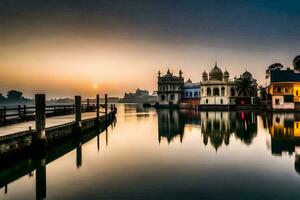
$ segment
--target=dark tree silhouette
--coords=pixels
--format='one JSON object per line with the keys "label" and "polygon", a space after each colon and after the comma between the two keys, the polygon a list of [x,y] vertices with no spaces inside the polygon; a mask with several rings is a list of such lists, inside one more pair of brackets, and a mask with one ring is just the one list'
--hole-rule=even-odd
{"label": "dark tree silhouette", "polygon": [[277,70],[281,70],[284,66],[280,63],[273,63],[275,64],[271,64],[266,71],[266,74],[269,74],[271,72],[269,71]]}
{"label": "dark tree silhouette", "polygon": [[300,69],[300,55],[299,55],[295,57],[293,61],[293,65],[295,70],[299,71]]}
{"label": "dark tree silhouette", "polygon": [[266,100],[267,99],[267,95],[266,88],[265,88],[261,85],[259,86],[260,96],[261,100]]}
{"label": "dark tree silhouette", "polygon": [[242,96],[247,97],[256,96],[257,90],[256,86],[256,82],[251,78],[239,77],[241,78],[236,79],[237,88],[238,96]]}
{"label": "dark tree silhouette", "polygon": [[5,100],[6,98],[1,94],[3,93],[0,93],[0,102],[6,101]]}
{"label": "dark tree silhouette", "polygon": [[7,99],[10,101],[15,101],[22,100],[24,99],[22,95],[23,95],[23,93],[19,91],[13,90],[11,90],[7,92]]}

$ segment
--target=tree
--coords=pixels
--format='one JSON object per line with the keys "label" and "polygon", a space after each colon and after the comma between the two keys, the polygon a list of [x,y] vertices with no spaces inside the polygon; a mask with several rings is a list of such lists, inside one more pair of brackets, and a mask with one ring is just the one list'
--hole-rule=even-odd
{"label": "tree", "polygon": [[267,95],[266,88],[261,85],[259,87],[259,91],[260,99],[263,100],[267,100]]}
{"label": "tree", "polygon": [[271,64],[268,68],[267,67],[266,74],[269,74],[271,72],[269,71],[277,70],[281,70],[284,66],[280,63],[273,63],[275,64]]}
{"label": "tree", "polygon": [[256,97],[257,93],[257,85],[255,80],[251,78],[241,77],[237,79],[236,80],[238,96],[251,97]]}
{"label": "tree", "polygon": [[23,93],[19,91],[13,90],[11,90],[7,92],[7,100],[10,101],[15,101],[22,100],[24,99],[22,95],[23,95]]}
{"label": "tree", "polygon": [[4,102],[5,100],[5,98],[2,94],[1,92],[0,95],[0,102]]}

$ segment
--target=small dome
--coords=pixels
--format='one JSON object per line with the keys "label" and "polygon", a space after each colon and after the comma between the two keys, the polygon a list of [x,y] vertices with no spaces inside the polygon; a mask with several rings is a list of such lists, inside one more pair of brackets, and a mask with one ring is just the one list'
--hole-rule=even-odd
{"label": "small dome", "polygon": [[206,71],[204,70],[203,74],[202,72],[202,77],[207,77],[208,75]]}
{"label": "small dome", "polygon": [[242,75],[243,78],[252,78],[252,74],[246,70]]}
{"label": "small dome", "polygon": [[217,80],[222,81],[223,75],[223,73],[221,69],[219,67],[218,69],[217,63],[214,68],[209,72],[209,79],[212,80]]}

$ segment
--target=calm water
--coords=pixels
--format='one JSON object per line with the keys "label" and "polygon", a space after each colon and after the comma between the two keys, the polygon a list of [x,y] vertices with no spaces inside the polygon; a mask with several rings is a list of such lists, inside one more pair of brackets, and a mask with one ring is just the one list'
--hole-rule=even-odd
{"label": "calm water", "polygon": [[[111,126],[99,135],[92,131],[81,140],[73,140],[64,142],[48,149],[47,158],[28,157],[6,166],[0,167],[0,199],[31,199],[47,197],[46,199],[133,199],[268,199],[300,199],[300,163],[298,159],[300,150],[300,116],[295,114],[275,114],[271,115],[248,112],[180,112],[173,110],[162,110],[158,113],[151,109],[144,109],[135,105],[119,105],[115,126]],[[49,163],[44,167],[44,162]]]}

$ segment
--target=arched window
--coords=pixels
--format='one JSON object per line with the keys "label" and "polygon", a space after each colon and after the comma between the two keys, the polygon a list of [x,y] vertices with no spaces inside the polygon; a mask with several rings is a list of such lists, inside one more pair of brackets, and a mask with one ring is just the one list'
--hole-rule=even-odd
{"label": "arched window", "polygon": [[211,96],[211,90],[208,86],[207,91],[207,96]]}
{"label": "arched window", "polygon": [[214,88],[213,91],[213,96],[220,96],[219,88]]}
{"label": "arched window", "polygon": [[161,101],[164,101],[165,99],[165,95],[161,95]]}
{"label": "arched window", "polygon": [[208,104],[208,99],[206,99],[206,104]]}
{"label": "arched window", "polygon": [[223,100],[222,98],[220,103],[223,104]]}
{"label": "arched window", "polygon": [[192,92],[190,92],[190,97],[192,97]]}
{"label": "arched window", "polygon": [[194,97],[198,97],[198,92],[196,90],[194,93]]}
{"label": "arched window", "polygon": [[188,92],[185,92],[185,97],[188,97]]}
{"label": "arched window", "polygon": [[225,87],[222,87],[221,90],[221,96],[225,96]]}
{"label": "arched window", "polygon": [[235,96],[235,89],[233,88],[231,88],[230,92],[231,90],[231,96]]}

